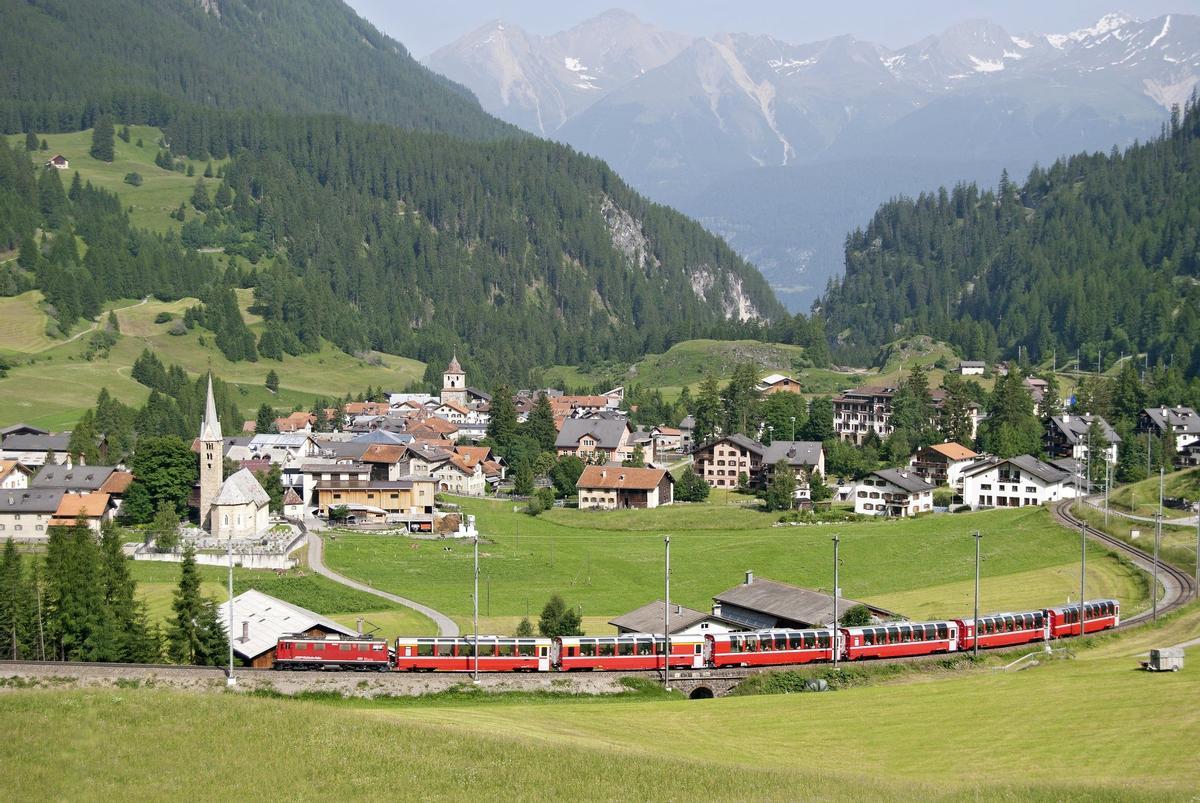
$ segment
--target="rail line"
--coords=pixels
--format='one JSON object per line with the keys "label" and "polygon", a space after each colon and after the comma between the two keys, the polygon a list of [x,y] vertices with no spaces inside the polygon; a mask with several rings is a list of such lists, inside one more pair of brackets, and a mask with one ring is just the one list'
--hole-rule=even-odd
{"label": "rail line", "polygon": [[[1051,505],[1052,515],[1064,526],[1078,531],[1082,525],[1088,537],[1103,544],[1108,548],[1123,555],[1141,569],[1152,576],[1154,571],[1154,560],[1153,556],[1088,524],[1073,513],[1073,500],[1062,500]],[[1191,575],[1160,559],[1158,563],[1158,577],[1163,589],[1163,596],[1158,606],[1159,614],[1165,613],[1182,606],[1197,596],[1196,581]],[[1121,629],[1142,623],[1152,618],[1153,610],[1148,610],[1127,618],[1122,617]],[[1153,589],[1153,593],[1157,595],[1159,589]]]}

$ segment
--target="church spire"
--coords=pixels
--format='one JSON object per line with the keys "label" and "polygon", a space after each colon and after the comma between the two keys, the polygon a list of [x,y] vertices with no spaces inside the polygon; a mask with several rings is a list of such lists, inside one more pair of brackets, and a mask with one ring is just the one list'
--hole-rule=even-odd
{"label": "church spire", "polygon": [[210,371],[208,378],[205,412],[201,427],[200,436],[200,441],[217,440],[222,440],[222,434],[219,420],[217,415],[212,382],[212,376]]}

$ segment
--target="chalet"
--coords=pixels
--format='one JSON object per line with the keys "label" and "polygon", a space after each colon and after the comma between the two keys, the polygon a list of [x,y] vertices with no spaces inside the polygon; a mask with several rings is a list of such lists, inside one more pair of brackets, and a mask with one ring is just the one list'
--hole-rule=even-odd
{"label": "chalet", "polygon": [[306,460],[319,454],[321,446],[311,433],[303,431],[289,433],[269,434],[257,434],[246,443],[248,457],[234,457],[233,453],[226,452],[229,458],[242,460],[247,459],[266,458],[273,464],[283,466]]}
{"label": "chalet", "polygon": [[630,436],[630,441],[634,450],[634,455],[640,448],[642,456],[642,459],[645,464],[652,464],[657,462],[657,455],[655,447],[655,438],[652,430],[640,428],[634,430]]}
{"label": "chalet", "polygon": [[42,541],[48,537],[47,529],[51,520],[57,513],[65,493],[62,489],[48,488],[29,488],[18,490],[0,490],[0,540],[11,539],[17,542]]}
{"label": "chalet", "polygon": [[7,437],[11,435],[46,435],[51,434],[46,430],[23,423],[18,423],[0,428],[0,444]]}
{"label": "chalet", "polygon": [[[671,635],[700,635],[706,633],[722,633],[744,629],[741,625],[708,612],[697,611],[677,604],[672,603],[670,607],[669,626]],[[661,600],[656,600],[608,622],[616,628],[618,635],[642,633],[663,633],[666,620],[665,603]]]}
{"label": "chalet", "polygon": [[956,369],[958,374],[965,376],[983,376],[986,370],[986,362],[982,361],[961,361]]}
{"label": "chalet", "polygon": [[1185,464],[1194,465],[1200,463],[1200,418],[1193,408],[1184,406],[1170,407],[1164,405],[1154,408],[1146,408],[1139,412],[1136,430],[1139,434],[1150,433],[1160,438],[1167,437],[1168,433],[1174,437],[1176,450]]}
{"label": "chalet", "polygon": [[948,442],[928,446],[919,450],[910,458],[909,467],[918,477],[934,485],[947,485],[960,489],[962,472],[979,458],[978,454],[972,450],[955,442]]}
{"label": "chalet", "polygon": [[680,451],[682,448],[682,430],[672,427],[660,426],[654,428],[652,431],[654,442],[654,453]]}
{"label": "chalet", "polygon": [[363,485],[370,483],[372,479],[372,466],[361,462],[344,460],[335,461],[325,460],[312,460],[301,465],[302,484],[299,492],[305,511],[314,512],[319,506],[319,500],[316,491],[318,485],[323,484],[353,483]]}
{"label": "chalet", "polygon": [[[743,583],[713,597],[712,613],[723,620],[732,622],[744,629],[828,627],[834,625],[834,595],[764,579],[756,579],[752,571],[747,571]],[[849,609],[860,605],[868,609],[873,619],[880,621],[897,618],[897,614],[870,604],[837,596],[838,620]]]}
{"label": "chalet", "polygon": [[431,529],[435,510],[436,480],[432,477],[406,476],[394,481],[350,480],[339,479],[321,480],[315,486],[315,505],[320,516],[327,517],[332,508],[347,507],[357,523],[373,523],[400,522],[424,525],[422,529]]}
{"label": "chalet", "polygon": [[760,473],[764,448],[762,444],[744,435],[735,434],[722,437],[698,446],[694,453],[695,470],[710,486],[718,488],[737,488],[739,475],[745,474],[747,479]]}
{"label": "chalet", "polygon": [[1041,415],[1041,404],[1049,388],[1049,384],[1047,380],[1036,377],[1027,376],[1023,380],[1022,384],[1029,393],[1034,403],[1034,415]]}
{"label": "chalet", "polygon": [[1089,456],[1088,434],[1093,423],[1097,424],[1105,441],[1100,444],[1090,444],[1093,456],[1097,459],[1102,456],[1111,465],[1115,465],[1118,457],[1118,447],[1121,439],[1107,422],[1101,417],[1088,414],[1078,415],[1064,413],[1051,419],[1045,436],[1046,450],[1053,457],[1068,457],[1085,462]]}
{"label": "chalet", "polygon": [[576,484],[579,496],[579,509],[605,509],[650,508],[671,504],[673,500],[673,479],[668,471],[661,469],[590,465],[585,468]]}
{"label": "chalet", "polygon": [[602,395],[563,395],[549,399],[552,410],[556,418],[577,418],[599,413],[606,410],[615,410],[618,406],[609,398]]}
{"label": "chalet", "polygon": [[403,465],[404,457],[407,451],[407,447],[399,444],[370,444],[363,451],[360,458],[361,462],[370,467],[370,478],[374,480],[395,480],[404,474]]}
{"label": "chalet", "polygon": [[452,445],[447,442],[438,443],[421,440],[411,442],[407,447],[401,462],[401,469],[405,474],[420,476],[433,476],[435,471],[448,460],[452,452]]}
{"label": "chalet", "polygon": [[437,491],[462,495],[479,496],[484,495],[486,482],[482,465],[478,462],[470,463],[458,453],[450,452],[445,461],[432,470],[432,475],[437,483]]}
{"label": "chalet", "polygon": [[627,420],[611,418],[598,418],[596,419],[568,419],[564,421],[555,443],[556,453],[560,456],[574,454],[588,461],[620,462],[629,458],[634,450],[631,440],[631,430]]}
{"label": "chalet", "polygon": [[368,401],[364,402],[350,402],[344,405],[343,412],[347,418],[353,418],[359,416],[386,416],[391,410],[390,404],[386,402],[379,402]]}
{"label": "chalet", "polygon": [[855,490],[855,514],[907,517],[932,511],[933,505],[932,493],[934,486],[907,469],[885,469],[872,472],[860,481]]}
{"label": "chalet", "polygon": [[472,411],[465,406],[453,401],[442,401],[432,412],[434,416],[456,425],[466,423]]}
{"label": "chalet", "polygon": [[276,431],[281,434],[304,432],[311,432],[316,419],[314,415],[303,411],[297,411],[286,416],[275,419],[274,423]]}
{"label": "chalet", "polygon": [[44,167],[61,170],[67,170],[70,166],[69,160],[61,154],[56,154],[56,155],[44,163]]}
{"label": "chalet", "polygon": [[745,473],[750,486],[757,488],[767,487],[777,462],[784,460],[793,468],[797,482],[798,499],[808,499],[808,478],[815,471],[825,473],[824,451],[821,442],[793,441],[774,441],[769,446],[740,434],[723,437],[698,447],[694,454],[696,472],[713,487],[722,488],[737,487],[739,474]]}
{"label": "chalet", "polygon": [[680,449],[683,451],[691,451],[694,445],[694,432],[696,424],[694,416],[688,415],[683,418],[680,423],[678,428],[680,432]]}
{"label": "chalet", "polygon": [[30,478],[33,473],[32,469],[15,460],[0,460],[0,490],[16,490],[28,488]]}
{"label": "chalet", "polygon": [[87,466],[83,465],[71,467],[52,464],[41,468],[29,484],[36,487],[56,488],[75,493],[89,493],[99,490],[117,470],[114,466]]}
{"label": "chalet", "polygon": [[350,637],[357,635],[356,631],[313,612],[275,598],[254,589],[250,589],[219,605],[216,619],[228,633],[228,625],[231,619],[230,606],[232,602],[233,639],[231,645],[236,656],[247,666],[264,669],[272,668],[278,639],[283,636],[301,635],[313,638]]}
{"label": "chalet", "polygon": [[799,381],[782,374],[774,373],[763,378],[756,386],[756,390],[761,394],[765,396],[780,392],[788,392],[797,394],[801,393],[801,387]]}
{"label": "chalet", "polygon": [[53,517],[49,521],[50,526],[72,526],[82,519],[90,529],[98,533],[103,523],[112,520],[116,511],[110,503],[110,496],[102,492],[85,493],[65,492],[62,497]]}
{"label": "chalet", "polygon": [[1027,454],[1010,458],[988,458],[963,472],[962,502],[974,509],[994,507],[1015,507],[1039,505],[1076,496],[1076,487],[1072,484],[1078,480],[1068,471],[1046,463]]}

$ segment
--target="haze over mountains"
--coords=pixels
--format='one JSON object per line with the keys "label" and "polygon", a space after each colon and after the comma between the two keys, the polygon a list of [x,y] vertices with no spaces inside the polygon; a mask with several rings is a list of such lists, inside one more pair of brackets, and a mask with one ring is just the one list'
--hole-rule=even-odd
{"label": "haze over mountains", "polygon": [[804,309],[842,268],[842,246],[847,232],[864,224],[878,205],[890,197],[964,179],[994,183],[1005,166],[1018,178],[1033,164],[1083,150],[1107,150],[1158,134],[1171,106],[1186,101],[1200,75],[1200,17],[1174,14],[1144,21],[1110,13],[1089,27],[1067,33],[1013,33],[985,20],[968,20],[898,50],[846,36],[796,45],[762,35],[724,34],[695,38],[658,29],[623,11],[611,11],[554,36],[534,36],[504,22],[489,23],[428,57],[427,65],[474,90],[485,109],[512,123],[602,157],[642,191],[699,218],[759,266],[788,306]]}

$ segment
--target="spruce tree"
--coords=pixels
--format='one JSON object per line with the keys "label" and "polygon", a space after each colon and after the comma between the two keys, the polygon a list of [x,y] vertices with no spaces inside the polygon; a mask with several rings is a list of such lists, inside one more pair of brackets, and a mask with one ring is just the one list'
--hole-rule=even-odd
{"label": "spruce tree", "polygon": [[26,151],[33,152],[38,150],[38,140],[36,135],[32,131],[26,132],[25,143]]}
{"label": "spruce tree", "polygon": [[694,404],[695,427],[693,432],[694,442],[698,445],[714,439],[719,433],[721,424],[722,411],[721,396],[716,377],[709,373],[703,380]]}
{"label": "spruce tree", "polygon": [[206,187],[202,179],[198,179],[194,186],[190,201],[193,208],[200,212],[208,212],[212,207],[212,203]]}
{"label": "spruce tree", "polygon": [[95,159],[106,162],[112,162],[114,158],[114,127],[112,119],[107,115],[101,115],[96,122],[93,132],[91,147],[89,153]]}
{"label": "spruce tree", "polygon": [[150,525],[150,533],[159,552],[171,552],[178,544],[180,519],[174,505],[166,499],[159,502],[155,515]]}
{"label": "spruce tree", "polygon": [[525,434],[533,438],[544,451],[553,451],[558,433],[551,405],[545,393],[539,392],[535,406],[531,410],[524,429]]}
{"label": "spruce tree", "polygon": [[268,371],[265,380],[265,387],[273,393],[278,393],[280,382],[278,374],[272,369]]}
{"label": "spruce tree", "polygon": [[185,546],[180,567],[180,580],[172,602],[173,617],[169,621],[167,637],[168,654],[174,663],[193,664],[204,654],[203,637],[201,630],[201,620],[204,601],[201,595],[201,579],[196,566],[194,547],[190,542]]}
{"label": "spruce tree", "polygon": [[46,579],[49,627],[56,657],[62,660],[95,660],[103,657],[111,645],[104,643],[105,635],[102,631],[104,606],[101,586],[98,548],[89,527],[83,521],[67,527],[51,527],[47,546]]}
{"label": "spruce tree", "polygon": [[771,480],[767,489],[764,500],[765,506],[768,511],[781,511],[790,510],[794,503],[794,496],[796,488],[796,481],[792,468],[785,459],[781,459],[774,466]]}
{"label": "spruce tree", "polygon": [[273,409],[265,403],[260,406],[256,416],[255,429],[256,434],[265,434],[270,433],[274,430],[276,417]]}
{"label": "spruce tree", "polygon": [[6,540],[2,558],[0,558],[0,658],[18,660],[29,655],[25,649],[30,638],[25,629],[31,615],[27,605],[26,586],[21,557],[10,537]]}
{"label": "spruce tree", "polygon": [[495,389],[491,405],[490,419],[487,428],[487,436],[496,452],[505,457],[517,433],[517,415],[510,388],[506,385],[501,385]]}

